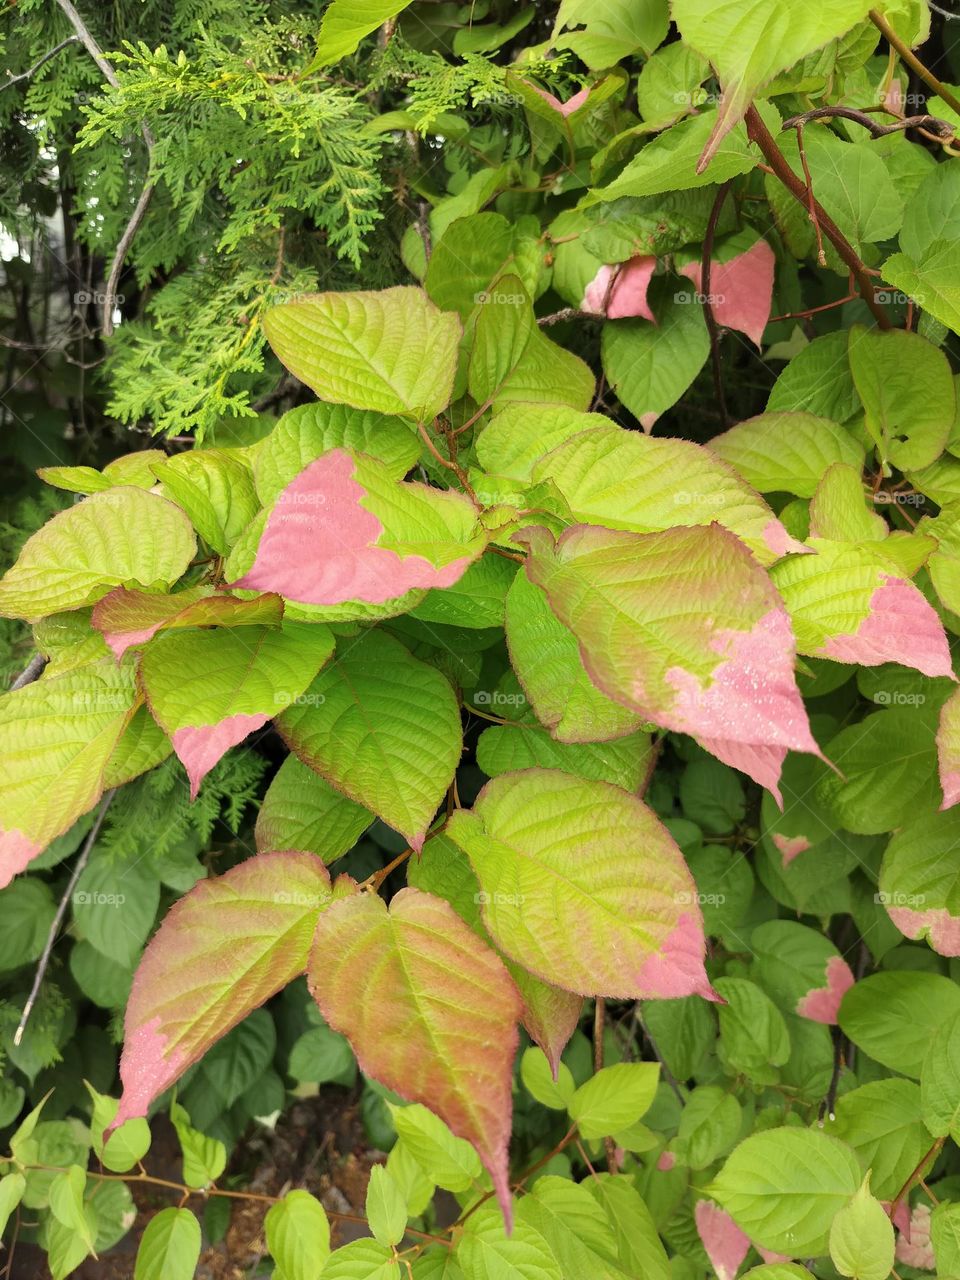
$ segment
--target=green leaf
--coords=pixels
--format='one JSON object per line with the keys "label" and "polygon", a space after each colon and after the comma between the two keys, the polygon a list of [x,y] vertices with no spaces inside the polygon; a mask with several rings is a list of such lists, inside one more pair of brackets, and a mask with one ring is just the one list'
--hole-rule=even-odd
{"label": "green leaf", "polygon": [[212,628],[164,632],[150,641],[143,654],[140,670],[144,694],[156,719],[170,737],[191,781],[191,797],[195,797],[204,776],[227,750],[299,698],[335,650],[334,636],[323,624],[287,623],[279,631],[271,628]]}
{"label": "green leaf", "polygon": [[685,1164],[697,1171],[705,1169],[732,1148],[742,1129],[742,1109],[736,1097],[726,1089],[716,1085],[704,1085],[694,1089],[687,1099],[682,1112],[676,1138],[670,1146]]}
{"label": "green leaf", "polygon": [[599,1173],[583,1183],[603,1208],[616,1233],[620,1263],[627,1275],[641,1275],[652,1280],[669,1280],[671,1273],[670,1265],[649,1209],[637,1190],[630,1175],[612,1175],[608,1173]]}
{"label": "green leaf", "polygon": [[775,383],[767,403],[767,412],[805,412],[838,423],[845,423],[860,412],[861,406],[849,368],[847,331],[840,331],[820,336],[803,346],[790,361]]}
{"label": "green leaf", "polygon": [[445,1123],[425,1106],[415,1104],[401,1107],[391,1106],[390,1111],[400,1142],[429,1177],[440,1187],[455,1192],[462,1192],[476,1187],[482,1174],[480,1159],[469,1142],[453,1135]]}
{"label": "green leaf", "polygon": [[755,983],[743,978],[725,977],[716,980],[716,989],[725,1002],[719,1006],[720,1040],[718,1049],[722,1057],[733,1069],[759,1084],[774,1084],[779,1077],[776,1069],[786,1062],[790,1053],[790,1038],[782,1016],[773,1003]]}
{"label": "green leaf", "polygon": [[322,1272],[322,1280],[400,1280],[403,1272],[393,1252],[371,1239],[360,1239],[351,1242],[333,1251],[327,1259]]}
{"label": "green leaf", "polygon": [[780,1252],[802,1256],[825,1254],[832,1219],[856,1191],[862,1178],[859,1163],[848,1145],[817,1130],[784,1127],[752,1134],[734,1150],[707,1191],[757,1245]]}
{"label": "green leaf", "polygon": [[149,1125],[144,1118],[132,1119],[114,1129],[105,1137],[106,1130],[113,1124],[119,1107],[119,1101],[98,1092],[87,1080],[83,1082],[93,1102],[93,1113],[91,1123],[91,1135],[94,1152],[105,1168],[113,1172],[125,1173],[139,1163],[150,1148],[151,1136]]}
{"label": "green leaf", "polygon": [[519,1219],[508,1237],[498,1214],[487,1207],[483,1207],[469,1217],[456,1251],[456,1257],[467,1280],[491,1280],[495,1277],[505,1280],[564,1280],[561,1266],[544,1236],[528,1222]]}
{"label": "green leaf", "polygon": [[263,329],[279,359],[322,399],[366,410],[409,417],[427,423],[450,402],[461,328],[457,315],[439,311],[419,287],[398,287],[375,292],[321,293],[303,301],[286,303],[266,313]]}
{"label": "green leaf", "polygon": [[[648,432],[661,415],[679,400],[697,376],[709,355],[710,345],[702,307],[692,292],[684,291],[665,281],[662,286],[654,282],[648,295],[658,322],[656,326],[639,318],[604,322],[601,334],[601,351],[604,373],[624,405]],[[676,133],[675,126],[666,136]]]}
{"label": "green leaf", "polygon": [[467,853],[480,882],[483,920],[493,939],[511,958],[545,980],[577,993],[629,997],[711,993],[702,964],[704,942],[693,882],[676,845],[650,810],[639,799],[606,783],[584,781],[559,771],[533,769],[495,779],[485,786],[471,811],[457,810],[447,824],[447,835]]}
{"label": "green leaf", "polygon": [[8,971],[33,962],[42,952],[56,909],[51,890],[42,880],[35,878],[20,878],[6,888],[0,897],[0,971]]}
{"label": "green leaf", "polygon": [[665,39],[669,24],[667,0],[654,0],[638,8],[626,0],[563,0],[558,9],[550,44],[555,49],[569,49],[592,70],[608,68],[637,51],[650,55]]}
{"label": "green leaf", "polygon": [[864,1169],[870,1169],[875,1192],[880,1198],[894,1200],[931,1145],[931,1134],[921,1119],[921,1090],[913,1081],[888,1078],[871,1082],[842,1095],[836,1102],[834,1118],[827,1121],[827,1132],[847,1142],[857,1154]]}
{"label": "green leaf", "polygon": [[933,241],[919,257],[914,258],[904,253],[893,255],[882,264],[883,276],[889,283],[913,299],[928,313],[955,332],[960,332],[960,247],[955,239]]}
{"label": "green leaf", "polygon": [[220,555],[226,555],[243,530],[259,509],[251,468],[242,456],[227,450],[195,449],[175,455],[168,460],[154,464],[153,469],[163,488],[164,496],[180,506],[203,539]]}
{"label": "green leaf", "polygon": [[708,759],[693,760],[683,771],[680,781],[679,797],[684,816],[695,823],[705,832],[711,835],[723,835],[731,833],[744,818],[746,811],[746,802],[741,781],[732,770],[716,761]]}
{"label": "green leaf", "polygon": [[205,1080],[223,1101],[225,1107],[230,1107],[254,1084],[271,1064],[276,1046],[276,1034],[273,1019],[265,1010],[255,1010],[207,1051],[202,1061],[201,1071]]}
{"label": "green leaf", "polygon": [[[810,537],[841,542],[882,541],[888,537],[891,529],[874,508],[879,496],[867,497],[861,470],[843,463],[833,463],[825,470],[818,483],[809,507]],[[895,549],[892,539],[885,549],[889,553]]]}
{"label": "green leaf", "polygon": [[956,416],[957,408],[952,371],[944,353],[917,334],[901,330],[873,331],[855,325],[850,332],[849,360],[854,382],[864,406],[866,429],[877,444],[882,462],[890,461],[901,470],[919,469],[931,465],[943,452]]}
{"label": "green leaf", "polygon": [[713,1008],[705,1002],[683,999],[646,1001],[643,1006],[643,1022],[648,1027],[666,1066],[678,1080],[687,1080],[694,1075],[708,1051],[713,1048],[717,1033],[717,1019]]}
{"label": "green leaf", "polygon": [[1,1236],[11,1216],[21,1201],[26,1185],[26,1180],[20,1172],[11,1172],[0,1178],[0,1234]]}
{"label": "green leaf", "polygon": [[[745,126],[739,124],[723,140],[705,171],[698,171],[698,161],[709,141],[719,130],[721,118],[717,110],[711,108],[680,122],[648,142],[635,158],[631,159],[612,182],[591,192],[591,200],[605,202],[627,197],[640,197],[722,183],[754,168],[762,158],[758,149],[747,139]],[[769,109],[760,104],[758,108],[769,126],[774,121]],[[776,116],[775,131],[779,131],[779,117]]]}
{"label": "green leaf", "polygon": [[709,450],[687,441],[656,438],[607,423],[605,427],[586,430],[556,447],[533,467],[532,481],[550,480],[554,483],[578,520],[612,529],[653,532],[679,527],[718,523],[745,541],[763,564],[770,564],[790,548],[789,539],[768,505],[727,466],[716,459]]}
{"label": "green leaf", "polygon": [[960,987],[941,974],[928,972],[894,971],[874,974],[859,981],[845,996],[840,1008],[839,1023],[842,1031],[868,1055],[890,1069],[916,1079],[920,1078],[925,1057],[931,1041],[943,1023],[960,1011]]}
{"label": "green leaf", "polygon": [[538,718],[561,744],[619,739],[639,728],[642,718],[608,698],[592,683],[581,660],[576,639],[551,610],[546,594],[522,570],[515,577],[506,598],[505,626],[511,662]]}
{"label": "green leaf", "polygon": [[785,492],[808,498],[812,497],[823,474],[834,463],[843,462],[861,471],[864,459],[864,449],[852,433],[828,419],[801,412],[768,412],[746,420],[710,440],[709,449],[729,464],[754,488],[762,493]]}
{"label": "green leaf", "polygon": [[308,68],[308,73],[339,62],[354,52],[362,39],[406,8],[411,0],[333,0],[324,13],[318,37],[316,53]]}
{"label": "green leaf", "polygon": [[900,249],[913,260],[920,259],[936,241],[955,241],[960,235],[960,171],[948,164],[937,164],[930,171],[917,188],[913,198],[907,204],[899,237]]}
{"label": "green leaf", "polygon": [[548,1061],[541,1049],[532,1045],[524,1051],[521,1060],[520,1073],[523,1084],[535,1099],[543,1105],[554,1110],[566,1110],[575,1091],[575,1084],[568,1067],[562,1062],[558,1064],[557,1077],[555,1081]]}
{"label": "green leaf", "polygon": [[315,854],[329,864],[353,847],[359,837],[373,820],[373,814],[335,789],[318,774],[291,754],[284,761],[263,797],[256,824],[257,847],[262,852],[287,849],[305,850]]}
{"label": "green leaf", "polygon": [[153,926],[160,897],[160,887],[156,869],[146,860],[138,859],[126,863],[117,861],[103,850],[94,852],[77,882],[71,905],[75,928],[80,937],[92,944],[99,952],[123,968],[131,968],[138,958],[142,947]]}
{"label": "green leaf", "polygon": [[514,723],[504,726],[493,726],[483,731],[476,744],[477,765],[490,777],[527,768],[538,767],[559,769],[588,780],[605,781],[632,792],[639,791],[648,770],[652,747],[649,735],[639,733],[608,743],[567,743],[554,741],[544,729],[532,724]]}
{"label": "green leaf", "polygon": [[492,404],[496,409],[513,402],[542,402],[547,398],[586,411],[594,394],[595,380],[590,368],[579,358],[547,338],[538,325],[522,282],[516,275],[505,275],[497,280],[491,292],[482,299],[476,323],[468,370],[468,386],[471,397],[479,404]]}
{"label": "green leaf", "polygon": [[921,820],[908,814],[902,828],[896,832],[888,845],[880,868],[879,899],[898,928],[909,938],[927,937],[931,947],[942,954],[953,954],[960,907],[960,871],[952,855],[960,832],[960,811],[953,807],[945,812],[925,813]]}
{"label": "green leaf", "polygon": [[960,1206],[955,1202],[943,1201],[933,1209],[930,1224],[930,1236],[936,1260],[936,1268],[938,1275],[945,1276],[955,1274],[960,1267]]}
{"label": "green leaf", "polygon": [[183,1158],[183,1181],[187,1186],[200,1189],[206,1188],[220,1177],[226,1165],[227,1153],[224,1144],[217,1139],[205,1135],[190,1125],[188,1114],[181,1105],[174,1103],[171,1108],[171,1119],[180,1144]]}
{"label": "green leaf", "polygon": [[51,613],[90,605],[121,584],[166,588],[180,577],[196,554],[196,542],[189,520],[177,506],[158,496],[133,487],[122,487],[92,496],[56,515],[26,542],[14,566],[0,580],[0,615],[35,621]]}
{"label": "green leaf", "polygon": [[308,985],[328,1024],[349,1038],[363,1070],[411,1101],[428,1104],[451,1129],[474,1146],[491,1175],[505,1215],[509,1210],[507,1147],[510,1132],[512,1063],[516,1051],[520,998],[504,966],[444,900],[410,887],[393,896],[389,910],[381,898],[365,893],[342,899],[323,914],[318,923],[308,967]]}
{"label": "green leaf", "polygon": [[613,1134],[632,1125],[646,1113],[653,1101],[659,1081],[659,1063],[619,1063],[613,1066],[601,1068],[573,1094],[567,1108],[571,1118],[576,1122],[582,1136],[589,1140]]}
{"label": "green leaf", "polygon": [[799,10],[787,0],[724,0],[719,5],[710,0],[675,0],[672,15],[684,40],[711,62],[720,80],[722,96],[716,123],[702,160],[712,157],[731,128],[737,124],[761,89],[777,75],[847,31],[867,16],[870,0],[841,0],[824,8],[817,6]]}
{"label": "green leaf", "polygon": [[826,756],[843,770],[843,777],[823,775],[816,789],[815,799],[829,808],[838,824],[849,831],[865,834],[885,833],[908,822],[913,814],[932,811],[939,801],[940,793],[936,772],[936,746],[930,727],[915,707],[903,706],[889,708],[868,716],[860,723],[848,726],[826,744]]}
{"label": "green leaf", "polygon": [[357,1066],[355,1057],[348,1041],[342,1036],[325,1026],[312,1028],[301,1035],[291,1048],[288,1064],[288,1073],[301,1082],[321,1083],[332,1082],[352,1087],[356,1078]]}
{"label": "green leaf", "polygon": [[471,564],[457,582],[446,588],[434,588],[428,591],[423,600],[410,611],[410,617],[440,624],[479,629],[504,626],[504,602],[508,589],[517,576],[515,566],[497,554],[490,553]]}
{"label": "green leaf", "polygon": [[886,1280],[894,1264],[895,1245],[893,1224],[879,1201],[869,1192],[870,1174],[848,1204],[841,1208],[834,1218],[830,1231],[830,1256],[839,1273],[854,1280]]}
{"label": "green leaf", "polygon": [[398,417],[354,409],[344,405],[319,402],[300,406],[282,415],[274,429],[259,446],[254,457],[253,470],[257,496],[264,507],[272,504],[284,489],[305,467],[331,449],[339,448],[370,455],[383,463],[394,480],[400,481],[419,459],[419,443],[408,422]]}
{"label": "green leaf", "polygon": [[784,1014],[796,1014],[829,1024],[834,1022],[841,997],[854,981],[850,968],[830,939],[818,931],[790,920],[766,920],[754,929],[749,940],[752,956],[751,977],[769,992]]}
{"label": "green leaf", "polygon": [[148,1221],[138,1249],[133,1280],[192,1280],[201,1249],[201,1231],[199,1222],[190,1210],[170,1207],[162,1210]]}
{"label": "green leaf", "polygon": [[366,1194],[365,1213],[374,1238],[385,1247],[396,1245],[401,1241],[405,1232],[407,1219],[407,1207],[400,1190],[385,1167],[376,1164],[371,1170]]}
{"label": "green leaf", "polygon": [[428,827],[449,786],[463,747],[458,705],[448,681],[437,670],[413,658],[403,645],[380,631],[368,631],[358,640],[344,641],[336,661],[313,682],[300,703],[281,714],[276,724],[287,745],[307,764],[358,804],[366,806],[420,849]]}
{"label": "green leaf", "polygon": [[125,1016],[125,1043],[119,1071],[124,1085],[118,1121],[144,1115],[152,1099],[162,1092],[240,1020],[304,970],[317,917],[332,897],[329,879],[322,862],[310,853],[285,852],[258,855],[189,891],[167,915],[141,959]]}
{"label": "green leaf", "polygon": [[956,1143],[960,1134],[960,1012],[955,1012],[937,1029],[922,1063],[920,1078],[920,1102],[923,1121],[930,1133],[937,1137],[950,1136]]}
{"label": "green leaf", "polygon": [[617,1237],[607,1214],[585,1185],[558,1176],[546,1175],[537,1180],[530,1193],[519,1202],[517,1222],[533,1227],[544,1237],[566,1276],[594,1276],[620,1280],[623,1274],[618,1265]]}
{"label": "green leaf", "polygon": [[94,1237],[85,1211],[84,1196],[86,1185],[86,1171],[78,1165],[72,1165],[54,1178],[50,1185],[49,1196],[50,1210],[60,1223],[78,1236],[88,1252],[94,1252]]}
{"label": "green leaf", "polygon": [[0,829],[0,887],[4,886],[55,838],[63,833],[102,796],[104,774],[112,754],[133,713],[137,699],[132,668],[119,666],[109,657],[56,676],[44,678],[6,695],[0,702],[0,752],[7,768],[2,825]]}
{"label": "green leaf", "polygon": [[330,1252],[330,1228],[326,1213],[320,1202],[306,1190],[296,1189],[288,1192],[268,1210],[264,1222],[267,1248],[275,1263],[278,1280],[319,1280]]}

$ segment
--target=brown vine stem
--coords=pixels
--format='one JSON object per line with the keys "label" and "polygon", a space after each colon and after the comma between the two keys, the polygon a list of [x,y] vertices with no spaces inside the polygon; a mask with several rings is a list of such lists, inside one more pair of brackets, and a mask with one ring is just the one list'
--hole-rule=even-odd
{"label": "brown vine stem", "polygon": [[814,109],[792,117],[784,121],[783,129],[795,128],[799,131],[805,124],[819,119],[834,118],[842,118],[855,122],[868,130],[875,139],[900,131],[913,128],[926,128],[946,141],[955,135],[955,129],[949,122],[931,115],[923,114],[899,118],[892,124],[882,125],[872,119],[868,113],[856,109],[840,106],[829,106]]}
{"label": "brown vine stem", "polygon": [[723,430],[727,430],[728,421],[723,382],[719,340],[719,328],[713,310],[710,295],[713,250],[717,226],[722,208],[732,183],[728,181],[719,186],[709,217],[702,247],[700,288],[703,300],[702,305],[710,342],[711,358],[716,397]]}
{"label": "brown vine stem", "polygon": [[870,10],[869,18],[906,65],[921,79],[948,105],[960,114],[960,99],[929,70],[901,39],[882,14],[875,10]]}
{"label": "brown vine stem", "polygon": [[36,653],[21,673],[12,681],[9,691],[13,692],[22,688],[37,680],[42,673],[47,663],[47,659],[41,653]]}
{"label": "brown vine stem", "polygon": [[813,226],[815,232],[817,245],[817,260],[820,267],[827,268],[827,263],[823,243],[821,227],[817,216],[816,205],[813,190],[812,177],[803,140],[803,123],[797,125],[797,145],[806,184],[806,200],[808,217]]}
{"label": "brown vine stem", "polygon": [[[875,299],[872,281],[865,265],[825,210],[814,198],[812,202],[819,225],[857,281],[861,297],[873,315],[878,327],[883,330],[892,329],[892,323],[882,307]],[[751,105],[745,117],[748,136],[758,147],[778,179],[804,208],[808,209],[806,185],[794,172],[764,123],[755,106]]]}
{"label": "brown vine stem", "polygon": [[[604,997],[597,996],[595,1000],[593,1039],[594,1072],[599,1072],[603,1066],[603,1048],[606,1008]],[[604,1148],[608,1171],[613,1174],[618,1171],[619,1166],[616,1154],[616,1147],[612,1137],[605,1134],[604,1141]],[[596,1175],[578,1138],[577,1146],[591,1174]]]}
{"label": "brown vine stem", "polygon": [[915,1180],[919,1178],[922,1171],[927,1162],[936,1158],[946,1141],[945,1137],[938,1137],[921,1158],[906,1180],[895,1198],[891,1203],[888,1211],[888,1217],[892,1220],[900,1203],[909,1191]]}
{"label": "brown vine stem", "polygon": [[[547,1164],[567,1146],[576,1139],[578,1125],[574,1124],[563,1137],[550,1151],[535,1162],[513,1185],[513,1191],[519,1191],[532,1175]],[[494,1196],[495,1192],[491,1189],[482,1196],[468,1209],[457,1220],[452,1226],[461,1227],[473,1213]]]}
{"label": "brown vine stem", "polygon": [[[120,1174],[107,1174],[87,1170],[86,1177],[99,1181],[117,1181],[129,1184],[157,1186],[180,1193],[184,1201],[191,1197],[213,1197],[255,1201],[272,1205],[278,1203],[283,1197],[247,1191],[231,1191],[213,1186],[205,1188],[190,1188],[184,1184],[142,1173],[134,1175]],[[363,1225],[368,1223],[364,1216],[327,1209],[324,1205],[324,1212],[331,1218]],[[431,1242],[449,1246],[450,1241],[445,1238],[407,1227],[406,1234]],[[55,1172],[63,1172],[62,1167],[43,1164],[18,1164],[19,1169]]]}
{"label": "brown vine stem", "polygon": [[77,882],[87,862],[100,830],[103,821],[116,793],[115,788],[105,792],[95,819],[69,879],[50,927],[43,951],[39,959],[33,983],[14,1036],[14,1045],[19,1046],[38,995],[67,906],[72,897]]}
{"label": "brown vine stem", "polygon": [[457,477],[466,494],[476,506],[480,506],[475,492],[470,484],[465,472],[461,466],[456,462],[444,457],[439,451],[430,436],[425,424],[419,422],[418,429],[420,434],[429,451],[439,465],[453,472]]}

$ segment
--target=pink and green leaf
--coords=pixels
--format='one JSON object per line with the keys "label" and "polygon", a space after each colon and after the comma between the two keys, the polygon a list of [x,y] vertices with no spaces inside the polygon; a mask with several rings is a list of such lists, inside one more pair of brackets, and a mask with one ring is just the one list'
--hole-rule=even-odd
{"label": "pink and green leaf", "polygon": [[215,878],[200,882],[172,907],[145,951],[136,972],[125,1016],[125,1035],[120,1067],[123,1094],[114,1125],[147,1113],[149,1105],[237,1023],[305,970],[316,921],[334,895],[324,864],[312,854],[295,851],[257,855]]}

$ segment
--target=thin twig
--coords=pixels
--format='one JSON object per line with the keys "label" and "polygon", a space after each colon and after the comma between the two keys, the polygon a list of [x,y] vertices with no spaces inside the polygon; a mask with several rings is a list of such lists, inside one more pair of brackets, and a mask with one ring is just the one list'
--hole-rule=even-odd
{"label": "thin twig", "polygon": [[[112,312],[120,275],[127,252],[142,222],[154,190],[154,184],[148,180],[144,185],[115,251],[105,290],[101,326],[103,335],[109,337],[113,332]],[[114,89],[119,89],[120,83],[116,73],[70,0],[57,0],[59,6],[73,26],[78,38],[90,54],[103,76]],[[141,127],[141,134],[147,148],[149,165],[155,144],[155,139],[148,125],[144,123]]]}
{"label": "thin twig", "polygon": [[936,1159],[945,1142],[945,1136],[936,1139],[930,1148],[926,1151],[903,1184],[894,1200],[892,1201],[888,1210],[888,1217],[892,1220],[900,1203],[908,1192],[916,1179],[920,1176],[924,1167],[931,1158]]}
{"label": "thin twig", "polygon": [[10,77],[4,84],[0,85],[0,91],[22,81],[29,79],[47,62],[65,48],[80,41],[80,37],[77,33],[66,38],[45,54],[25,72]]}
{"label": "thin twig", "polygon": [[11,683],[9,691],[13,692],[22,688],[37,680],[45,668],[48,660],[41,653],[36,653],[21,673]]}
{"label": "thin twig", "polygon": [[72,897],[77,882],[87,862],[107,812],[116,793],[116,787],[104,793],[96,817],[65,889],[50,927],[45,945],[39,960],[33,984],[14,1036],[14,1046],[20,1045],[28,1021],[38,995],[67,906]]}
{"label": "thin twig", "polygon": [[[875,299],[872,281],[865,265],[824,209],[814,200],[814,208],[821,228],[857,281],[861,297],[872,313],[880,330],[892,329],[892,323],[883,308]],[[764,123],[755,106],[750,106],[745,117],[748,136],[759,148],[779,180],[802,206],[807,209],[807,193],[805,183],[796,175]]]}
{"label": "thin twig", "polygon": [[702,246],[700,287],[704,317],[709,336],[715,390],[723,431],[729,426],[726,408],[719,343],[719,328],[713,310],[710,295],[713,246],[720,214],[731,185],[729,180],[719,187],[711,209]]}
{"label": "thin twig", "polygon": [[420,423],[418,429],[421,436],[435,460],[443,467],[453,472],[457,477],[466,493],[479,509],[480,504],[463,468],[456,462],[446,458],[440,453],[433,442],[425,425]]}
{"label": "thin twig", "polygon": [[874,9],[869,11],[869,18],[883,35],[890,47],[894,49],[903,61],[921,79],[952,109],[960,113],[960,99],[925,66],[901,39],[881,13]]}
{"label": "thin twig", "polygon": [[806,184],[806,200],[808,217],[812,224],[815,232],[817,247],[817,261],[821,267],[826,268],[827,264],[820,225],[817,215],[817,208],[813,190],[812,177],[803,140],[803,123],[797,125],[797,145]]}
{"label": "thin twig", "polygon": [[[606,1008],[604,997],[598,995],[595,1000],[593,1035],[593,1047],[594,1073],[599,1072],[603,1068],[605,1017]],[[611,1135],[605,1135],[603,1140],[608,1171],[612,1174],[618,1173],[619,1166],[616,1155],[616,1147]],[[590,1172],[595,1176],[595,1172],[578,1138],[577,1147]]]}
{"label": "thin twig", "polygon": [[940,118],[925,114],[897,118],[893,124],[882,125],[873,120],[866,112],[843,106],[829,106],[814,109],[792,117],[784,121],[782,129],[796,128],[799,132],[805,124],[818,119],[831,118],[843,118],[859,124],[868,130],[875,139],[911,128],[926,128],[945,140],[952,138],[956,131],[953,125]]}
{"label": "thin twig", "polygon": [[553,313],[536,318],[539,327],[548,327],[567,320],[581,318],[596,320],[604,319],[602,315],[594,312],[588,312],[576,307],[567,307]]}

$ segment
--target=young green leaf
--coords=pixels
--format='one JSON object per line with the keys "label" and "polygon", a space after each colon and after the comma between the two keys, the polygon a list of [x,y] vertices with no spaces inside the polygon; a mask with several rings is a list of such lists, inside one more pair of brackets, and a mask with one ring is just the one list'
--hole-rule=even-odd
{"label": "young green leaf", "polygon": [[302,763],[294,754],[289,754],[275,775],[262,800],[256,824],[256,841],[259,852],[292,849],[310,851],[329,864],[353,847],[359,837],[373,820],[373,814],[338,791],[316,772]]}
{"label": "young green leaf", "polygon": [[886,1280],[893,1266],[895,1246],[893,1225],[880,1202],[869,1192],[870,1173],[849,1203],[838,1211],[830,1228],[830,1256],[840,1274],[853,1280]]}
{"label": "young green leaf", "polygon": [[267,1248],[276,1265],[276,1280],[319,1280],[330,1252],[330,1228],[326,1213],[320,1202],[306,1190],[295,1189],[287,1192],[282,1199],[270,1207],[264,1220]]}
{"label": "young green leaf", "polygon": [[936,1032],[925,1055],[920,1074],[920,1102],[924,1124],[934,1136],[943,1137],[948,1135],[956,1142],[960,1134],[960,1012],[956,1012],[945,1021]]}
{"label": "young green leaf", "polygon": [[400,1190],[385,1167],[376,1164],[371,1170],[366,1194],[365,1213],[374,1238],[383,1246],[388,1247],[398,1244],[403,1237],[406,1228],[407,1208]]}
{"label": "young green leaf", "polygon": [[160,1211],[148,1222],[138,1249],[133,1280],[192,1280],[201,1249],[201,1231],[199,1222],[193,1213],[187,1209],[169,1207]]}
{"label": "young green leaf", "polygon": [[646,1113],[653,1101],[659,1080],[660,1063],[620,1063],[602,1068],[575,1091],[567,1106],[571,1118],[576,1122],[582,1136],[589,1140],[615,1133],[632,1125]]}

